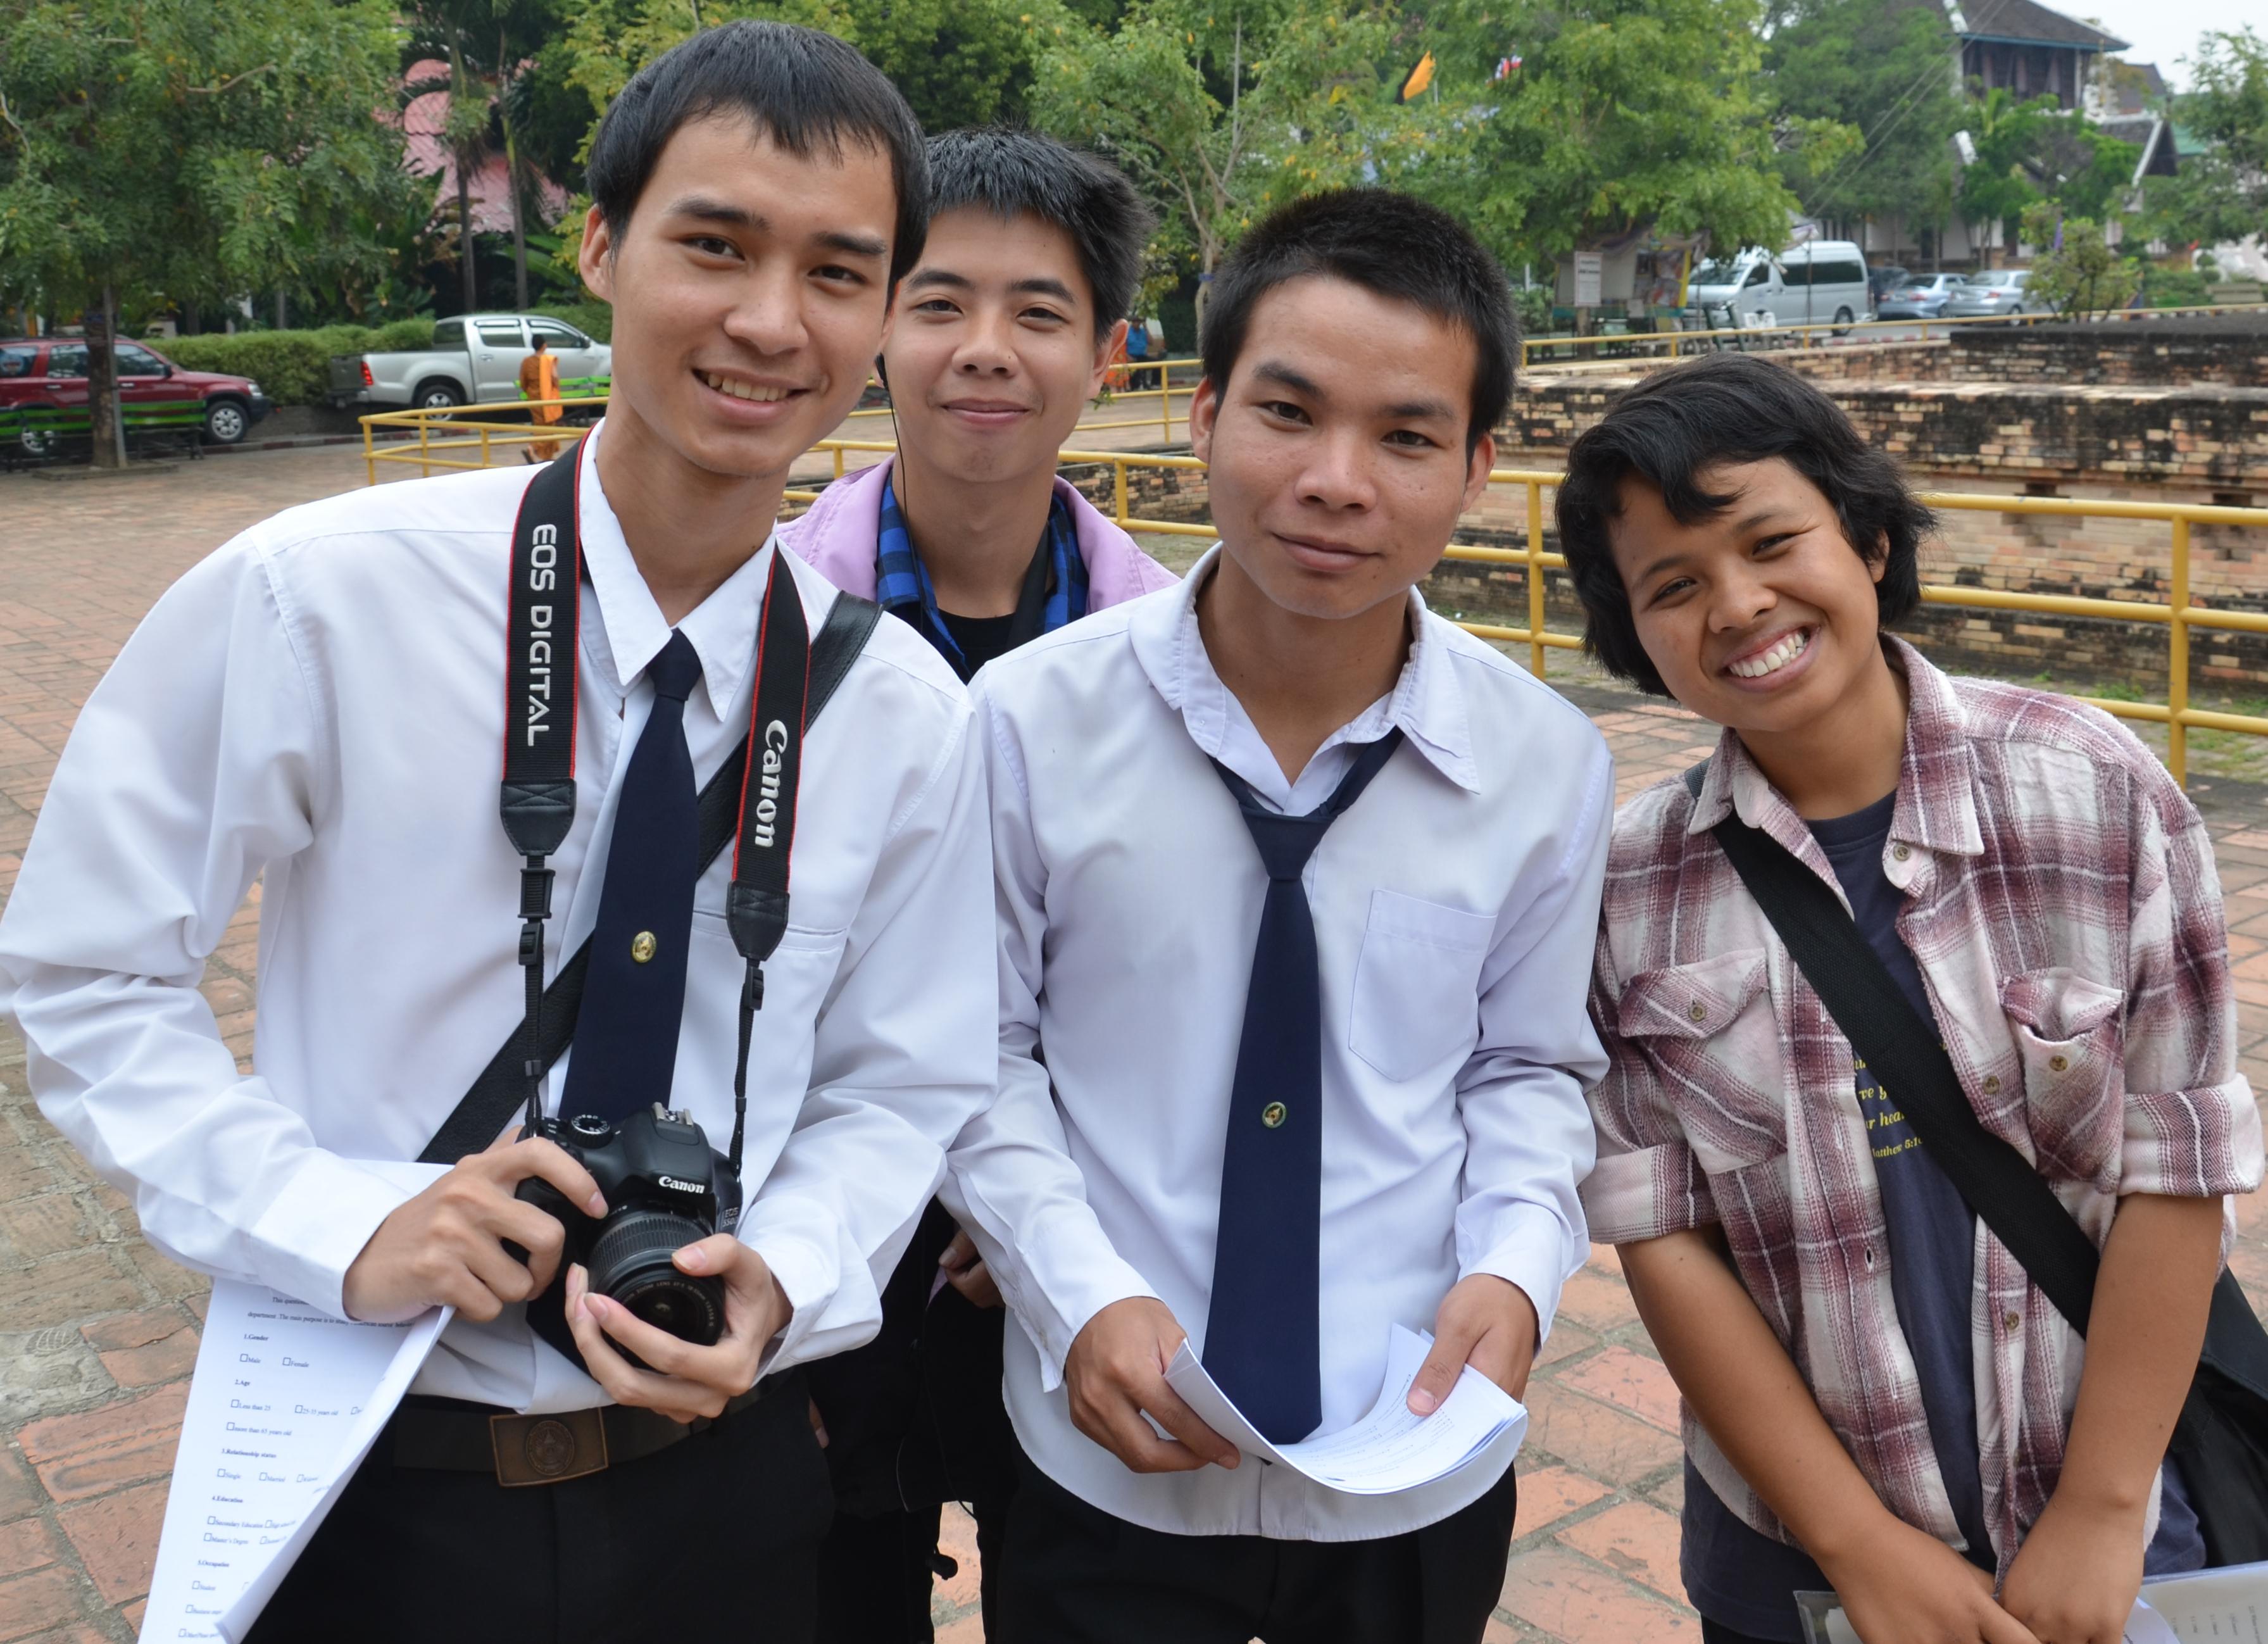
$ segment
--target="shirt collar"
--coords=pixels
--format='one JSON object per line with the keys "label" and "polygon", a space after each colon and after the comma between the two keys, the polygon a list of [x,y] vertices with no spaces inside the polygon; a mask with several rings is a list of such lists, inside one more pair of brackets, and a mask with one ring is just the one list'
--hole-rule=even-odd
{"label": "shirt collar", "polygon": [[[1948,678],[1904,640],[1885,635],[1886,652],[1908,683],[1909,703],[1900,778],[1889,841],[1956,856],[1981,856],[1984,849],[1975,801],[1976,769],[1963,710]],[[1800,856],[1811,833],[1755,762],[1735,732],[1724,729],[1689,819],[1687,832],[1696,834],[1712,829],[1730,814],[1771,836]]]}
{"label": "shirt collar", "polygon": [[[1366,708],[1323,744],[1372,741],[1398,726],[1413,746],[1447,778],[1469,792],[1480,792],[1480,778],[1472,751],[1471,725],[1462,684],[1448,652],[1454,640],[1444,620],[1432,616],[1414,587],[1408,594],[1414,642],[1393,689]],[[1176,589],[1136,603],[1129,620],[1129,638],[1138,660],[1163,700],[1182,715],[1192,738],[1209,756],[1219,757],[1226,739],[1232,699],[1205,651],[1196,613],[1197,595],[1215,568],[1221,550],[1217,543],[1192,568]]]}
{"label": "shirt collar", "polygon": [[[671,630],[636,564],[619,522],[604,492],[596,463],[597,446],[605,424],[601,420],[581,442],[578,523],[584,570],[598,605],[605,645],[593,648],[593,658],[612,670],[617,689],[626,694],[668,641]],[[765,544],[676,626],[696,650],[711,710],[721,718],[729,710],[752,662],[760,610],[776,542],[769,534]]]}

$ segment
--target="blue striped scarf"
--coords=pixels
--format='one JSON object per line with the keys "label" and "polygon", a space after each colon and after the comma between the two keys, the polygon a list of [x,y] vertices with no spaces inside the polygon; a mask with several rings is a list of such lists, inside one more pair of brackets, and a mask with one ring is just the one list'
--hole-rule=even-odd
{"label": "blue striped scarf", "polygon": [[[895,494],[894,476],[886,479],[879,512],[876,601],[884,608],[909,622],[957,667],[966,660],[940,618],[930,575],[914,549]],[[1087,614],[1088,572],[1079,548],[1076,527],[1062,498],[1052,498],[1043,543],[1051,561],[1042,632],[1050,632]]]}

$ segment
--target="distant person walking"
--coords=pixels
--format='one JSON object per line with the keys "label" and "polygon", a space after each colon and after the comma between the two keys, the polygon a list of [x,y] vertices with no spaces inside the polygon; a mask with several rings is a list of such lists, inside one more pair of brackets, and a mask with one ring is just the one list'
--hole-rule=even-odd
{"label": "distant person walking", "polygon": [[[1137,366],[1149,356],[1150,347],[1146,328],[1138,321],[1129,325],[1126,334],[1124,345],[1127,359]],[[1139,389],[1154,386],[1149,372],[1138,368],[1129,373],[1130,388]]]}
{"label": "distant person walking", "polygon": [[[540,331],[534,336],[534,352],[522,360],[519,368],[519,387],[523,399],[537,402],[531,408],[531,420],[537,425],[556,424],[563,419],[563,408],[557,402],[560,397],[557,359],[549,350],[546,337]],[[528,463],[548,462],[558,455],[561,443],[557,439],[541,439],[532,441],[522,454]]]}

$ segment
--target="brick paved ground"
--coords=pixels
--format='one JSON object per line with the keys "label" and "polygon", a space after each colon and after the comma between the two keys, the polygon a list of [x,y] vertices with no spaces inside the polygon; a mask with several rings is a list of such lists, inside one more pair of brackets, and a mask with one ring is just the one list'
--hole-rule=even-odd
{"label": "brick paved ground", "polygon": [[[204,1284],[146,1248],[125,1199],[95,1178],[31,1107],[18,1042],[0,1033],[0,1642],[125,1640],[139,1620],[199,1324]],[[1675,1573],[1680,1495],[1675,1393],[1636,1318],[1611,1250],[1598,1250],[1571,1285],[1534,1385],[1514,1552],[1491,1643],[1641,1644],[1698,1638]],[[11,885],[37,806],[78,705],[151,599],[188,564],[237,528],[291,503],[362,483],[360,453],[335,448],[240,455],[153,477],[77,482],[0,477],[0,899]],[[2222,782],[2198,789],[2218,844],[2240,979],[2246,1064],[2256,1087],[2268,1087],[2268,808],[2263,790]],[[1588,683],[1565,687],[1610,736],[1625,794],[1701,756],[1712,740],[1681,710]],[[204,987],[239,1057],[248,1055],[257,907],[247,905],[210,966]],[[973,1535],[956,1513],[946,1535],[962,1573],[939,1590],[936,1611],[946,1644],[979,1644]],[[2250,1213],[2235,1265],[2257,1294],[2268,1293],[2268,1222]]]}

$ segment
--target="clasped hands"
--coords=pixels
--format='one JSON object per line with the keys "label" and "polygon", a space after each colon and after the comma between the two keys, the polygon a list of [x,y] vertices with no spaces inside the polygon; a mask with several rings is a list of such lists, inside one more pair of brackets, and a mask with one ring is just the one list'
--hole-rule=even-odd
{"label": "clasped hands", "polygon": [[[554,1216],[512,1196],[520,1181],[541,1177],[594,1218],[608,1209],[594,1177],[551,1140],[507,1139],[468,1157],[388,1215],[348,1270],[343,1292],[347,1315],[357,1320],[394,1323],[443,1304],[477,1322],[494,1320],[505,1307],[544,1294],[558,1272],[566,1231]],[[755,1385],[765,1348],[792,1316],[792,1308],[762,1257],[729,1234],[718,1234],[680,1248],[673,1260],[681,1272],[721,1279],[725,1293],[725,1331],[714,1345],[697,1346],[647,1324],[610,1299],[591,1294],[584,1268],[571,1265],[564,1280],[565,1316],[591,1375],[619,1404],[652,1409],[679,1421],[720,1415],[728,1401]],[[529,1252],[524,1264],[504,1249],[507,1240]],[[649,1369],[632,1365],[616,1345],[635,1353]]]}
{"label": "clasped hands", "polygon": [[[1073,1340],[1064,1370],[1070,1412],[1077,1428],[1138,1473],[1186,1471],[1213,1464],[1233,1470],[1241,1453],[1200,1419],[1166,1382],[1166,1372],[1187,1335],[1167,1306],[1153,1297],[1132,1297],[1102,1308]],[[1538,1342],[1535,1308],[1520,1287],[1491,1275],[1475,1274],[1454,1286],[1438,1309],[1433,1343],[1408,1396],[1410,1410],[1423,1417],[1439,1407],[1468,1363],[1517,1398],[1525,1389]],[[1172,1436],[1160,1439],[1145,1415]]]}
{"label": "clasped hands", "polygon": [[1931,1535],[1879,1508],[1861,1534],[1818,1558],[1863,1644],[2120,1644],[2142,1576],[2144,1513],[2139,1507],[2093,1503],[2059,1489],[2027,1536],[1996,1597],[1994,1577]]}

